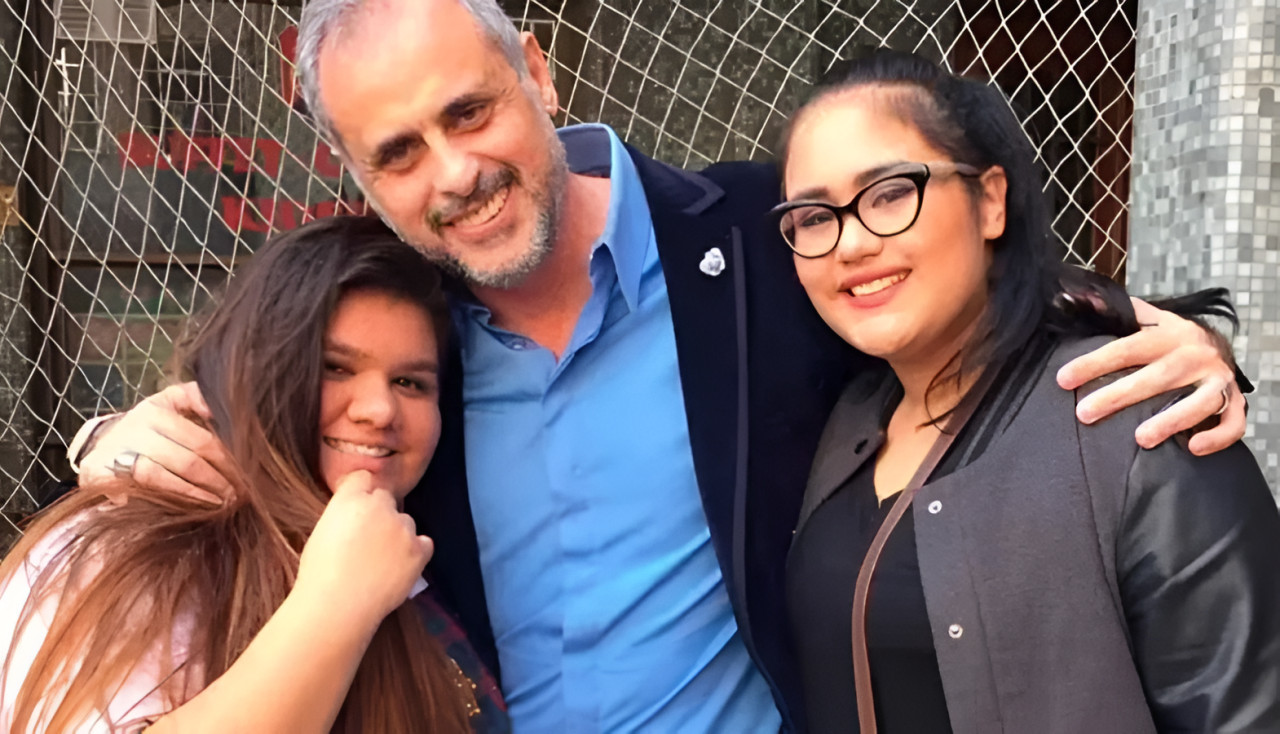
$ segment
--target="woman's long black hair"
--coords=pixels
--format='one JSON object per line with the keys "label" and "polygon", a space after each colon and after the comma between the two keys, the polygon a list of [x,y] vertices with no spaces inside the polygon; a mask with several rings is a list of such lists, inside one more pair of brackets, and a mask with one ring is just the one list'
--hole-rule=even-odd
{"label": "woman's long black hair", "polygon": [[[829,96],[860,87],[880,87],[895,95],[890,100],[901,119],[914,127],[928,143],[949,155],[951,159],[983,170],[1000,165],[1007,179],[1006,222],[1003,234],[992,243],[992,264],[988,274],[988,306],[975,337],[945,377],[1005,361],[1020,350],[1038,329],[1073,335],[1128,335],[1139,328],[1126,292],[1112,281],[1063,261],[1064,251],[1052,234],[1050,209],[1034,148],[1003,95],[994,85],[953,75],[919,55],[886,49],[875,49],[837,63],[813,91],[784,134],[778,163],[785,169],[792,127],[809,107]],[[1218,316],[1238,324],[1226,289],[1210,289],[1179,298],[1153,301],[1155,305],[1187,317]],[[975,190],[982,184],[972,181]]]}

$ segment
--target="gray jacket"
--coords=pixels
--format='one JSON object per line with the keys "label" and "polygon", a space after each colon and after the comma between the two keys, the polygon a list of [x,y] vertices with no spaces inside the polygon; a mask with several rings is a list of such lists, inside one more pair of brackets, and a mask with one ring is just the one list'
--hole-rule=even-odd
{"label": "gray jacket", "polygon": [[[1054,373],[1068,360],[1101,344],[1101,339],[1064,344],[991,389],[984,409],[953,451],[974,450],[974,434],[986,434],[980,454],[922,488],[915,500],[918,561],[950,718],[956,734],[1003,732],[1124,733],[1163,731],[1280,732],[1280,515],[1253,457],[1241,443],[1209,457],[1193,457],[1177,439],[1144,451],[1134,441],[1134,428],[1167,401],[1148,401],[1091,427],[1078,424],[1073,413],[1080,396],[1057,388]],[[900,389],[889,371],[858,378],[846,389],[826,428],[808,484],[797,533],[820,504],[877,451],[882,442],[881,421]]]}

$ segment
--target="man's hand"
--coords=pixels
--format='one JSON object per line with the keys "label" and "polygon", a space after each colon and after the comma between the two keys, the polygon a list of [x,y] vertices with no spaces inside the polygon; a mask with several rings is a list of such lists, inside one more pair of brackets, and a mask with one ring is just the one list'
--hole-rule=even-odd
{"label": "man's hand", "polygon": [[208,423],[212,416],[196,385],[192,382],[170,387],[146,399],[109,426],[105,425],[81,463],[79,482],[82,487],[99,487],[109,492],[113,502],[122,503],[127,500],[127,488],[122,495],[119,487],[123,484],[112,468],[117,457],[127,450],[139,454],[132,471],[133,483],[152,490],[176,493],[217,505],[235,496],[229,478],[234,475],[234,467],[226,450],[215,434],[188,416],[197,416]]}
{"label": "man's hand", "polygon": [[315,600],[333,613],[351,614],[349,622],[376,624],[406,601],[434,550],[432,539],[417,534],[413,519],[398,510],[396,498],[388,491],[374,486],[371,473],[357,470],[343,477],[333,489],[333,494],[301,553],[295,592],[306,598]]}
{"label": "man's hand", "polygon": [[1236,385],[1234,371],[1217,338],[1195,323],[1159,309],[1138,299],[1132,299],[1141,328],[1139,332],[1112,342],[1065,365],[1056,376],[1061,388],[1072,390],[1096,378],[1132,367],[1140,369],[1096,391],[1081,401],[1077,409],[1077,418],[1084,423],[1093,423],[1119,410],[1160,394],[1188,386],[1195,386],[1194,392],[1138,426],[1135,437],[1141,447],[1151,448],[1178,432],[1191,429],[1222,411],[1216,427],[1194,433],[1188,447],[1193,454],[1202,455],[1220,451],[1244,436],[1245,422],[1244,399]]}

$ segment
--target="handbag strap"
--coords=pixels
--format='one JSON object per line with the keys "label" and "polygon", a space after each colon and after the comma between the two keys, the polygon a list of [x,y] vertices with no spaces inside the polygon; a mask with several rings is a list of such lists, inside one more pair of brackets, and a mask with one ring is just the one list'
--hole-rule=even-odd
{"label": "handbag strap", "polygon": [[861,565],[856,582],[852,613],[852,654],[860,734],[877,734],[866,633],[866,616],[870,582],[889,536],[908,509],[916,493],[924,485],[954,442],[960,431],[972,416],[990,386],[997,370],[989,367],[954,409],[945,426],[878,530]]}

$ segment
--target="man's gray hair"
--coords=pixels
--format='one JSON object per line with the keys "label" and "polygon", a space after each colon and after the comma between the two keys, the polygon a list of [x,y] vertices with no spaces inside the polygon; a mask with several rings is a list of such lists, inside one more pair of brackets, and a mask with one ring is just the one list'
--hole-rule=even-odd
{"label": "man's gray hair", "polygon": [[[303,98],[319,132],[345,153],[343,146],[321,101],[319,86],[319,54],[326,41],[344,28],[358,10],[366,6],[370,0],[311,0],[303,8],[298,25],[298,44],[296,74]],[[496,0],[455,0],[471,15],[484,37],[500,51],[522,80],[528,73],[519,34],[511,20],[504,12]]]}

